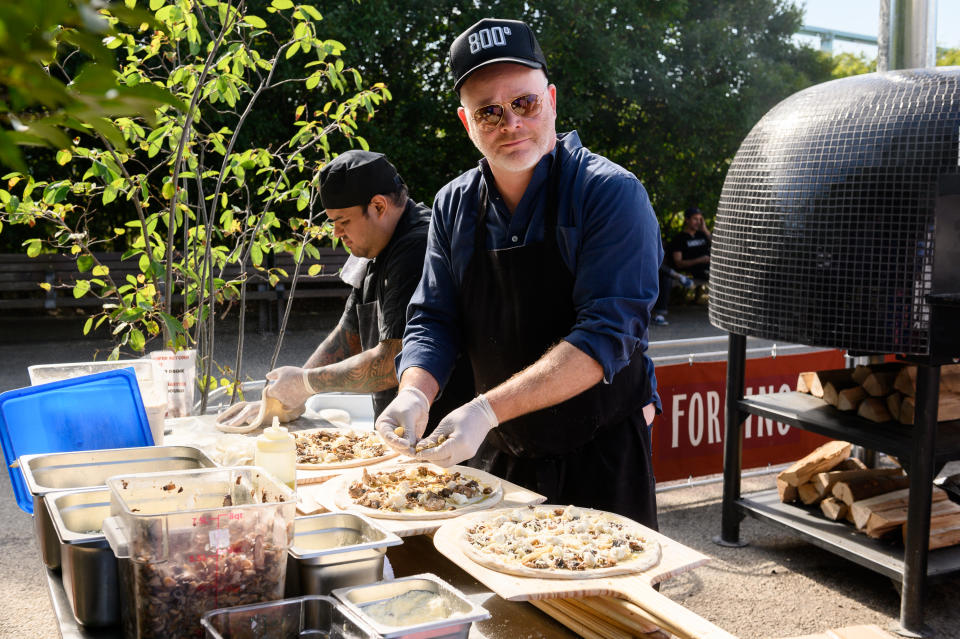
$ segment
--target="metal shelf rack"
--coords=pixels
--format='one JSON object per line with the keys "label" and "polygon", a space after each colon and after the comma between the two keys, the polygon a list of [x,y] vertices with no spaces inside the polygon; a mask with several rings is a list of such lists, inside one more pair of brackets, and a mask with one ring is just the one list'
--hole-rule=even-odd
{"label": "metal shelf rack", "polygon": [[[900,633],[906,636],[923,636],[923,603],[928,577],[937,577],[960,571],[960,547],[928,551],[932,489],[936,471],[943,463],[960,458],[960,421],[936,423],[940,369],[938,365],[918,363],[915,423],[912,427],[892,424],[876,424],[855,416],[844,415],[815,398],[798,393],[789,393],[744,397],[744,381],[746,357],[746,336],[731,333],[729,337],[726,395],[726,433],[724,443],[724,479],[721,533],[715,540],[721,545],[740,546],[740,522],[747,515],[790,529],[808,542],[900,582],[901,588]],[[750,413],[895,456],[907,468],[910,479],[907,533],[903,548],[888,545],[856,532],[847,524],[832,522],[806,508],[780,503],[776,490],[741,496],[743,422]]]}

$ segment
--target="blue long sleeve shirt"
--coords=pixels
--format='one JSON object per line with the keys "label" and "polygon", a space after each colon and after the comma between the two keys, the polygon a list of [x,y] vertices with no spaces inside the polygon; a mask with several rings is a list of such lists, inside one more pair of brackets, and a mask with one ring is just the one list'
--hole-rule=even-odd
{"label": "blue long sleeve shirt", "polygon": [[[565,149],[558,196],[557,242],[563,260],[574,276],[573,300],[577,320],[563,339],[601,363],[606,384],[626,365],[637,348],[642,350],[658,410],[660,405],[652,363],[646,354],[650,313],[658,294],[658,271],[663,255],[658,223],[645,189],[632,173],[583,147],[576,131],[558,135],[558,145]],[[496,188],[486,160],[444,186],[435,197],[422,278],[408,308],[402,350],[397,359],[398,377],[410,366],[425,368],[443,386],[449,378],[461,338],[460,287],[474,251],[480,180],[485,180],[489,194],[486,241],[488,250],[518,246],[543,240],[549,169],[556,148],[536,165],[534,174],[512,216]]]}

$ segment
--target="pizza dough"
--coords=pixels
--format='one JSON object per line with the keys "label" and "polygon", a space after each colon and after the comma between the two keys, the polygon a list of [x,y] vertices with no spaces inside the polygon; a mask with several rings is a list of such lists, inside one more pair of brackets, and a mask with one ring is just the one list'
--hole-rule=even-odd
{"label": "pizza dough", "polygon": [[337,425],[346,427],[351,425],[351,416],[346,410],[334,408],[327,408],[319,410],[318,416],[322,419]]}
{"label": "pizza dough", "polygon": [[328,470],[350,468],[377,463],[396,457],[400,454],[386,445],[375,431],[341,428],[319,428],[293,432],[297,453],[297,468],[304,470]]}
{"label": "pizza dough", "polygon": [[586,579],[641,572],[653,567],[659,562],[661,554],[659,543],[649,538],[646,528],[627,518],[608,512],[570,506],[541,505],[491,511],[470,515],[464,523],[463,532],[457,543],[470,560],[495,571],[525,577],[565,579]]}
{"label": "pizza dough", "polygon": [[365,468],[361,474],[353,474],[341,478],[335,488],[334,499],[337,507],[356,511],[374,518],[413,520],[428,520],[457,517],[465,513],[492,507],[502,499],[502,489],[499,479],[482,471],[458,466],[446,468],[426,463],[407,463],[369,471]]}

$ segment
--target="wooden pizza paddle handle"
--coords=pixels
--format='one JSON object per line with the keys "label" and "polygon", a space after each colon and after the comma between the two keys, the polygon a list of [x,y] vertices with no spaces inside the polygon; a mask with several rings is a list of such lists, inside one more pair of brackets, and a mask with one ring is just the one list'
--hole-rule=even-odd
{"label": "wooden pizza paddle handle", "polygon": [[678,603],[661,594],[648,585],[633,581],[630,587],[621,588],[617,594],[648,613],[652,622],[671,633],[682,639],[736,639],[735,636],[725,631]]}

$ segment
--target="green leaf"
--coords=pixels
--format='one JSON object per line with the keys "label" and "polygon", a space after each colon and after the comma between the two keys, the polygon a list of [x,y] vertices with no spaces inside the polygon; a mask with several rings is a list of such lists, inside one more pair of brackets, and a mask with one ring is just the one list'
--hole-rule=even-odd
{"label": "green leaf", "polygon": [[261,247],[257,244],[253,244],[251,247],[251,258],[252,262],[255,266],[259,266],[263,260],[263,253]]}
{"label": "green leaf", "polygon": [[87,320],[84,325],[83,330],[83,334],[86,335],[89,333],[92,328],[94,320],[94,316],[90,316]]}
{"label": "green leaf", "polygon": [[308,269],[308,276],[315,276],[321,273],[322,269],[322,265],[318,264],[312,264]]}
{"label": "green leaf", "polygon": [[90,290],[90,285],[89,281],[85,280],[78,280],[73,288],[73,294],[74,298],[79,298],[86,294]]}
{"label": "green leaf", "polygon": [[150,9],[155,12],[165,5],[166,0],[150,0]]}
{"label": "green leaf", "polygon": [[174,196],[175,190],[174,185],[172,181],[168,181],[163,184],[162,191],[162,196],[166,199],[170,199]]}
{"label": "green leaf", "polygon": [[102,199],[102,203],[106,205],[115,200],[117,196],[118,189],[112,185],[108,185],[103,192]]}
{"label": "green leaf", "polygon": [[150,266],[150,262],[149,258],[146,254],[142,254],[138,261],[138,267],[142,273],[147,274],[149,271]]}
{"label": "green leaf", "polygon": [[292,0],[272,0],[271,6],[278,10],[284,10],[289,9],[294,7]]}
{"label": "green leaf", "polygon": [[24,243],[27,247],[27,255],[32,258],[36,257],[40,254],[41,248],[41,241],[38,239],[31,239],[33,240],[28,240]]}
{"label": "green leaf", "polygon": [[298,42],[294,42],[285,53],[285,59],[289,59],[295,55],[300,49],[300,45]]}
{"label": "green leaf", "polygon": [[300,9],[304,11],[308,14],[315,20],[319,21],[323,19],[321,14],[314,6],[304,4],[300,5]]}
{"label": "green leaf", "polygon": [[68,150],[64,150],[57,151],[56,157],[56,161],[59,165],[63,166],[70,162],[72,158],[72,153]]}
{"label": "green leaf", "polygon": [[86,255],[82,255],[77,258],[76,264],[78,271],[82,273],[89,271],[94,264],[94,260],[92,256]]}
{"label": "green leaf", "polygon": [[130,334],[130,339],[129,343],[131,347],[136,351],[143,351],[145,343],[145,339],[143,333],[138,329],[131,329]]}
{"label": "green leaf", "polygon": [[255,15],[246,15],[244,18],[244,22],[255,28],[259,28],[262,29],[267,27],[266,22],[261,18]]}
{"label": "green leaf", "polygon": [[109,274],[109,267],[102,265],[95,265],[92,270],[92,275],[97,276],[105,276]]}

